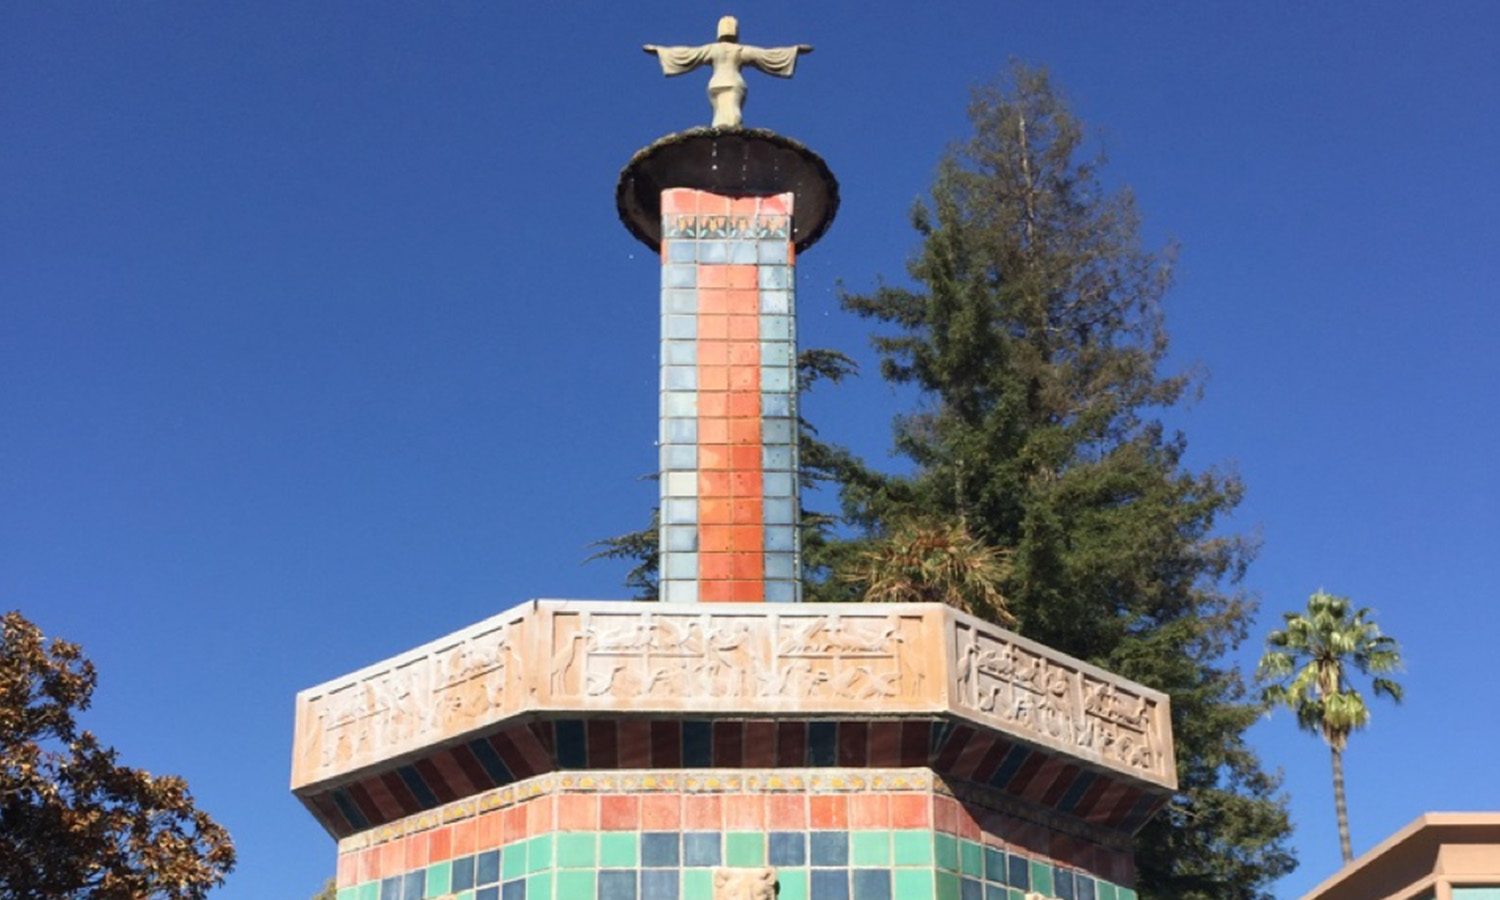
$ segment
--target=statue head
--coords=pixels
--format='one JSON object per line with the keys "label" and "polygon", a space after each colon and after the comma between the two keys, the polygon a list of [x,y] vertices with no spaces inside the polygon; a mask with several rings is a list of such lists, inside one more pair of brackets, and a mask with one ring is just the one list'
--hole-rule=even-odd
{"label": "statue head", "polygon": [[736,17],[732,16],[722,16],[718,23],[717,36],[718,41],[733,42],[737,42],[738,36],[738,23]]}

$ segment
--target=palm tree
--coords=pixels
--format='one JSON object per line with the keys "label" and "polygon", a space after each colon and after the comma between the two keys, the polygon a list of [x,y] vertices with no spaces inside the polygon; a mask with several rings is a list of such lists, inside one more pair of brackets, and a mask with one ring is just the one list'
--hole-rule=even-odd
{"label": "palm tree", "polygon": [[1017,625],[998,586],[1010,572],[1007,554],[972,535],[962,520],[948,521],[914,519],[900,523],[861,554],[843,579],[862,586],[865,602],[941,602],[1001,625]]}
{"label": "palm tree", "polygon": [[1399,670],[1402,663],[1397,641],[1381,633],[1368,608],[1352,611],[1349,599],[1319,591],[1311,596],[1305,613],[1284,613],[1285,627],[1267,636],[1267,651],[1259,662],[1258,675],[1263,682],[1272,682],[1263,690],[1263,700],[1274,706],[1283,706],[1294,711],[1300,729],[1320,734],[1331,749],[1334,793],[1343,862],[1353,861],[1346,808],[1342,756],[1350,733],[1367,725],[1371,713],[1359,691],[1352,686],[1350,677],[1354,672],[1371,677],[1374,695],[1386,695],[1399,704],[1404,694],[1400,684],[1381,675]]}

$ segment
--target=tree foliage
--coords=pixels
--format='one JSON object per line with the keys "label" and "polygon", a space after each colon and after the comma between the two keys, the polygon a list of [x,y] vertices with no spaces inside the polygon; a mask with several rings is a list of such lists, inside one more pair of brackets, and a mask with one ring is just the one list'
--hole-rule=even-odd
{"label": "tree foliage", "polygon": [[4,615],[0,640],[0,897],[24,900],[200,900],[232,870],[236,856],[228,834],[194,805],[184,780],[118,765],[116,752],[76,725],[74,713],[88,709],[96,682],[95,670],[76,645],[57,639],[46,645],[39,629],[16,611]]}
{"label": "tree foliage", "polygon": [[1042,72],[1016,66],[1007,82],[976,91],[970,112],[975,133],[942,160],[930,195],[912,217],[922,243],[908,267],[913,289],[883,284],[871,293],[844,297],[844,307],[875,323],[883,377],[921,389],[922,405],[896,420],[896,446],[916,467],[911,477],[883,477],[855,463],[841,473],[843,511],[865,542],[885,540],[914,517],[962,522],[975,539],[1006,554],[1008,567],[998,587],[1027,636],[1171,694],[1180,790],[1166,811],[1142,832],[1137,856],[1141,893],[1159,900],[1265,899],[1269,883],[1292,868],[1285,803],[1243,736],[1261,711],[1224,655],[1244,638],[1254,605],[1236,586],[1253,554],[1253,544],[1219,529],[1241,498],[1242,486],[1232,472],[1188,470],[1183,435],[1169,432],[1157,417],[1197,387],[1192,376],[1162,373],[1168,342],[1160,303],[1170,283],[1170,255],[1142,248],[1133,197],[1101,186],[1098,160],[1084,156],[1084,131]]}
{"label": "tree foliage", "polygon": [[1005,553],[973,537],[962,520],[909,520],[896,526],[882,539],[867,543],[844,578],[862,586],[864,602],[940,602],[1010,627],[1016,623],[999,588],[1009,569]]}
{"label": "tree foliage", "polygon": [[1373,694],[1401,702],[1404,692],[1399,682],[1382,676],[1400,670],[1402,662],[1397,641],[1381,633],[1368,608],[1354,609],[1347,598],[1318,591],[1311,596],[1305,611],[1284,613],[1285,628],[1269,633],[1257,674],[1267,683],[1262,694],[1267,703],[1292,710],[1301,729],[1320,735],[1330,747],[1337,818],[1342,855],[1346,863],[1353,860],[1345,798],[1342,756],[1351,733],[1368,725],[1371,711],[1352,681],[1351,672],[1370,677]]}

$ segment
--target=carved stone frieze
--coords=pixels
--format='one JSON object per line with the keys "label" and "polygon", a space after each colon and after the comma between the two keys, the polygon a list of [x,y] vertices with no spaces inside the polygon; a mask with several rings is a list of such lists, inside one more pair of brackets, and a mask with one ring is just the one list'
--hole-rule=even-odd
{"label": "carved stone frieze", "polygon": [[777,900],[777,878],[775,869],[770,867],[720,867],[713,870],[713,900]]}
{"label": "carved stone frieze", "polygon": [[298,695],[292,784],[295,791],[309,793],[496,729],[522,717],[671,716],[749,718],[875,718],[950,716],[1160,787],[1176,787],[1167,697],[938,604],[687,604],[532,601],[482,623]]}

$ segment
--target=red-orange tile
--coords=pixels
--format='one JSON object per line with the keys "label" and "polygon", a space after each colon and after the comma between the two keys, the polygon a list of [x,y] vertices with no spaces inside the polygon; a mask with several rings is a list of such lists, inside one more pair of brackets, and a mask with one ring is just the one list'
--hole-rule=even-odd
{"label": "red-orange tile", "polygon": [[[762,464],[762,452],[760,446],[733,446],[728,449],[729,468],[738,470],[759,469]],[[700,460],[704,450],[700,449]]]}
{"label": "red-orange tile", "polygon": [[599,812],[599,797],[593,794],[565,794],[557,797],[557,831],[591,831],[598,830]]}
{"label": "red-orange tile", "polygon": [[641,826],[643,830],[654,831],[672,831],[679,830],[681,826],[681,796],[674,794],[664,794],[662,795],[648,795],[641,798]]}
{"label": "red-orange tile", "polygon": [[722,580],[732,577],[733,571],[733,564],[736,554],[721,552],[714,552],[706,553],[700,552],[698,558],[699,566],[698,570],[699,578],[705,580]]}
{"label": "red-orange tile", "polygon": [[438,863],[452,858],[451,841],[451,827],[444,826],[435,829],[430,833],[429,842],[429,863]]}
{"label": "red-orange tile", "polygon": [[699,588],[699,601],[704,602],[733,602],[732,582],[720,580],[712,580],[700,579]]}
{"label": "red-orange tile", "polygon": [[738,216],[754,216],[758,211],[759,204],[758,202],[759,198],[752,196],[740,197],[732,198],[730,209],[731,214]]}
{"label": "red-orange tile", "polygon": [[760,552],[739,552],[730,554],[721,554],[729,557],[731,561],[731,577],[736,580],[754,580],[764,577],[763,556]]}
{"label": "red-orange tile", "polygon": [[[726,422],[726,438],[728,443],[742,445],[757,444],[761,443],[761,431],[759,418],[741,417],[727,420],[715,420]],[[700,421],[700,435],[702,426]]]}
{"label": "red-orange tile", "polygon": [[709,418],[724,417],[728,415],[730,394],[723,391],[715,391],[711,392],[699,391],[698,396],[698,415],[703,418]]}
{"label": "red-orange tile", "polygon": [[359,866],[360,861],[358,852],[353,852],[340,855],[338,859],[336,874],[336,886],[340,888],[351,887],[359,883],[360,879]]}
{"label": "red-orange tile", "polygon": [[697,200],[700,192],[692,189],[682,188],[672,188],[662,192],[661,199],[661,207],[663,214],[680,214],[697,212]]}
{"label": "red-orange tile", "polygon": [[389,874],[396,874],[404,871],[404,842],[401,838],[381,845],[379,865],[383,877]]}
{"label": "red-orange tile", "polygon": [[747,830],[760,831],[764,830],[766,821],[764,804],[761,795],[726,795],[724,799],[724,830]]}
{"label": "red-orange tile", "polygon": [[608,831],[633,831],[639,829],[641,824],[641,803],[639,797],[627,795],[605,795],[600,798],[600,809],[601,829]]}
{"label": "red-orange tile", "polygon": [[758,289],[758,283],[757,266],[748,265],[730,265],[722,267],[726,270],[726,286],[731,288],[744,289]]}
{"label": "red-orange tile", "polygon": [[530,800],[525,805],[527,812],[527,828],[531,835],[540,835],[554,830],[553,797],[542,797]]}
{"label": "red-orange tile", "polygon": [[802,830],[807,828],[807,818],[806,795],[799,793],[791,794],[767,794],[766,813],[771,827],[776,830]]}
{"label": "red-orange tile", "polygon": [[730,467],[734,458],[731,448],[726,445],[705,445],[700,443],[698,450],[698,462],[700,469],[725,469]]}
{"label": "red-orange tile", "polygon": [[477,851],[483,851],[500,846],[507,841],[503,831],[502,811],[497,810],[480,815],[477,819],[476,846]]}
{"label": "red-orange tile", "polygon": [[725,473],[728,478],[728,489],[730,496],[738,498],[746,498],[761,499],[763,495],[763,484],[761,472],[756,470]]}
{"label": "red-orange tile", "polygon": [[730,597],[732,602],[764,602],[764,581],[731,581]]}
{"label": "red-orange tile", "polygon": [[717,831],[723,828],[723,811],[722,798],[717,795],[689,795],[684,798],[684,830],[703,831]]}
{"label": "red-orange tile", "polygon": [[732,549],[733,530],[734,526],[718,524],[699,526],[699,535],[698,550],[699,554],[727,552]]}
{"label": "red-orange tile", "polygon": [[730,213],[731,209],[732,198],[704,191],[694,190],[698,213],[705,215],[726,215]]}
{"label": "red-orange tile", "polygon": [[731,292],[725,288],[700,288],[697,292],[697,310],[700,315],[723,315],[731,312]]}
{"label": "red-orange tile", "polygon": [[759,211],[762,216],[775,215],[788,215],[791,211],[792,194],[787,193],[760,198]]}
{"label": "red-orange tile", "polygon": [[757,524],[729,526],[731,530],[731,546],[735,551],[760,553],[763,549],[764,528]]}
{"label": "red-orange tile", "polygon": [[843,795],[836,794],[809,797],[810,828],[815,829],[848,830],[848,798]]}
{"label": "red-orange tile", "polygon": [[726,311],[732,314],[747,315],[759,315],[759,291],[755,289],[731,289],[726,290]]}
{"label": "red-orange tile", "polygon": [[743,315],[729,315],[727,319],[728,339],[732,341],[757,341],[759,337],[759,321],[757,315],[741,314]]}
{"label": "red-orange tile", "polygon": [[731,286],[731,279],[730,270],[738,267],[719,264],[699,264],[697,268],[697,288],[723,288]]}
{"label": "red-orange tile", "polygon": [[427,832],[418,832],[407,837],[405,841],[405,857],[404,866],[407,871],[425,867],[429,863],[428,850],[428,844],[429,836]]}
{"label": "red-orange tile", "polygon": [[930,828],[932,823],[930,797],[924,794],[897,794],[891,796],[891,827],[895,829],[908,828]]}
{"label": "red-orange tile", "polygon": [[958,804],[953,798],[939,796],[934,798],[934,829],[947,834],[956,834],[958,826]]}
{"label": "red-orange tile", "polygon": [[757,499],[734,499],[729,502],[731,509],[731,521],[735,524],[753,524],[762,522],[761,502]]}
{"label": "red-orange tile", "polygon": [[888,796],[876,794],[856,794],[850,797],[849,810],[849,825],[851,829],[877,829],[884,830],[890,828],[890,808]]}
{"label": "red-orange tile", "polygon": [[[699,340],[697,344],[697,358],[699,366],[724,366],[728,365],[730,346],[724,336],[717,339],[706,339],[701,332],[703,322],[700,319],[700,327]],[[722,320],[725,336],[727,336],[727,318]]]}
{"label": "red-orange tile", "polygon": [[759,393],[760,385],[760,371],[758,367],[730,367],[729,372],[728,384],[731,391],[739,391]]}
{"label": "red-orange tile", "polygon": [[[502,842],[506,844],[527,838],[529,834],[527,827],[526,811],[524,806],[518,805],[502,810]],[[455,856],[459,855],[455,850]]]}
{"label": "red-orange tile", "polygon": [[726,315],[699,315],[697,319],[697,339],[701,348],[703,342],[714,341],[726,341],[729,336],[729,323],[730,317]]}
{"label": "red-orange tile", "polygon": [[698,421],[698,439],[701,444],[721,444],[728,443],[731,435],[731,420],[720,418],[704,418],[700,417]]}
{"label": "red-orange tile", "polygon": [[979,811],[964,804],[959,804],[958,819],[958,837],[973,841],[980,841],[982,830],[976,815]]}
{"label": "red-orange tile", "polygon": [[727,343],[730,365],[739,367],[744,366],[758,366],[760,359],[760,346],[754,341],[732,341]]}
{"label": "red-orange tile", "polygon": [[359,852],[359,872],[358,881],[362,882],[382,878],[380,867],[380,849],[376,847]]}
{"label": "red-orange tile", "polygon": [[452,855],[456,857],[471,854],[476,852],[477,825],[473,819],[466,819],[455,823],[451,826],[452,830]]}
{"label": "red-orange tile", "polygon": [[733,481],[731,472],[722,470],[712,470],[708,471],[700,471],[698,477],[698,498],[715,497],[730,497],[733,492],[732,487]]}
{"label": "red-orange tile", "polygon": [[[708,366],[700,365],[697,372],[699,390],[714,391],[728,391],[730,384],[730,368],[726,366]],[[703,443],[701,435],[699,441]]]}
{"label": "red-orange tile", "polygon": [[758,418],[760,414],[760,396],[758,392],[739,391],[731,393],[724,394],[727,400],[728,414],[733,417],[748,418]]}
{"label": "red-orange tile", "polygon": [[700,499],[698,502],[699,524],[729,524],[733,522],[733,514],[732,501],[721,499]]}

